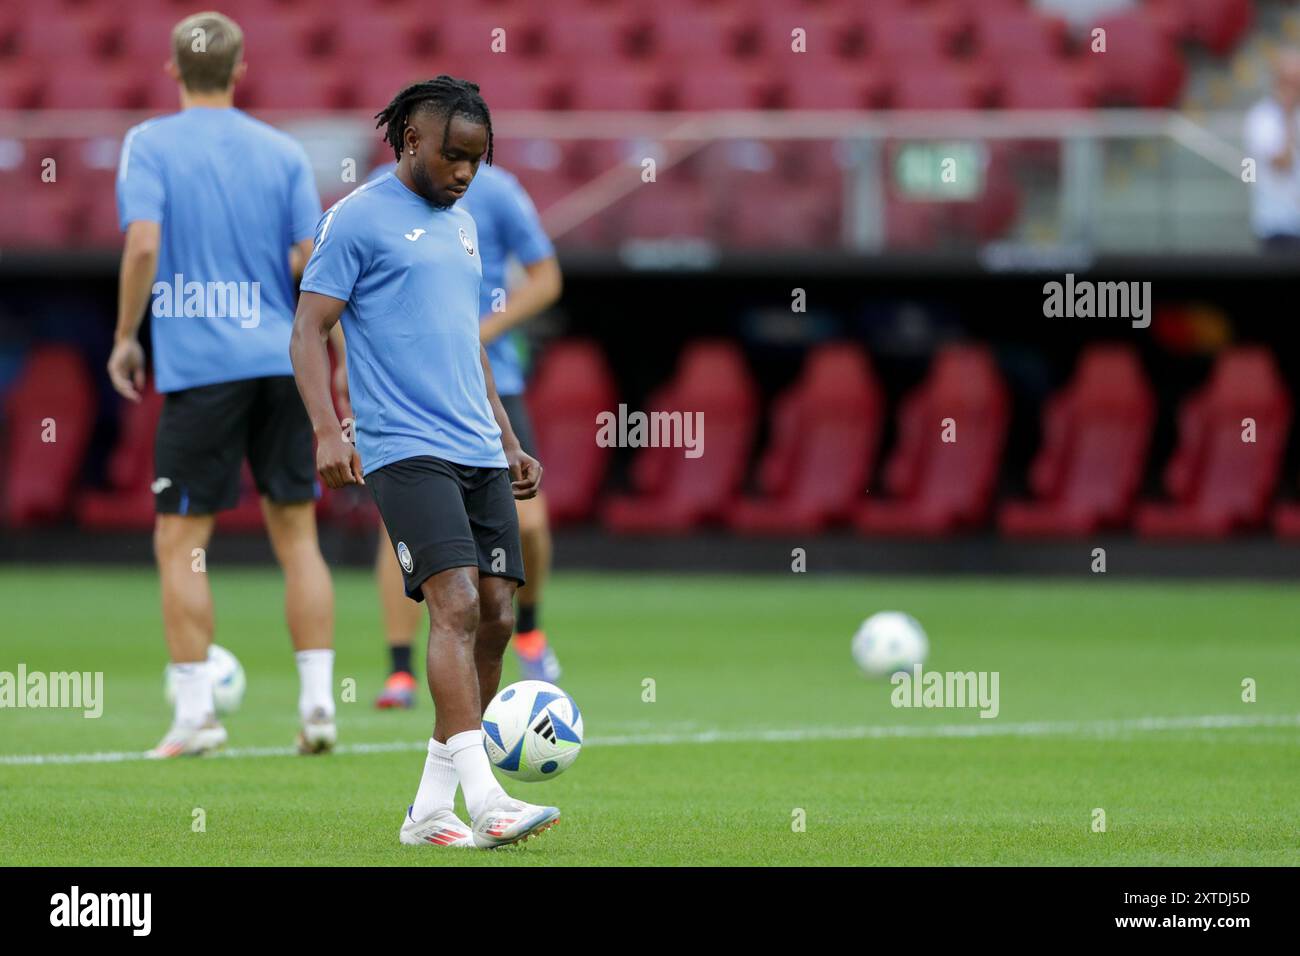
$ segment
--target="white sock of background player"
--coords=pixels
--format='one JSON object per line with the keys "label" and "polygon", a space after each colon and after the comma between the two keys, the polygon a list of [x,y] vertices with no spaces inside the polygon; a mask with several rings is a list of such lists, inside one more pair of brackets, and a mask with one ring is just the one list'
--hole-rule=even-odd
{"label": "white sock of background player", "polygon": [[207,661],[173,664],[175,694],[174,715],[175,722],[187,726],[199,726],[215,713],[212,675]]}
{"label": "white sock of background player", "polygon": [[304,722],[318,710],[323,710],[329,719],[334,719],[335,707],[332,692],[332,678],[334,655],[333,649],[313,649],[295,652],[300,679],[299,713]]}

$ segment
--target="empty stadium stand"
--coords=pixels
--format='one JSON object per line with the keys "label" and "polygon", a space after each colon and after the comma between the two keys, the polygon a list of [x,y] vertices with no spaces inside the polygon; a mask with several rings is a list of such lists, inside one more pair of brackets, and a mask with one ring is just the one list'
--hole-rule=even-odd
{"label": "empty stadium stand", "polygon": [[864,492],[874,468],[886,418],[883,393],[867,355],[853,343],[821,345],[808,356],[799,379],[775,400],[771,417],[771,436],[758,468],[759,495],[740,498],[727,515],[732,530],[744,533],[815,533],[847,520]]}
{"label": "empty stadium stand", "polygon": [[5,418],[8,428],[3,467],[4,516],[6,524],[17,529],[56,522],[67,513],[89,443],[97,406],[96,393],[84,361],[77,351],[66,346],[52,345],[39,348],[28,357],[20,376],[5,400]]}
{"label": "empty stadium stand", "polygon": [[1226,351],[1217,361],[1210,381],[1184,402],[1178,418],[1179,444],[1164,472],[1164,485],[1172,501],[1146,503],[1139,507],[1134,525],[1139,534],[1150,537],[1223,537],[1236,530],[1254,530],[1263,527],[1280,477],[1280,468],[1291,419],[1292,403],[1271,353],[1261,348],[1242,347]]}
{"label": "empty stadium stand", "polygon": [[855,514],[855,524],[862,534],[927,537],[980,527],[991,505],[1009,419],[1009,403],[1004,383],[989,350],[978,346],[953,346],[938,354],[925,381],[904,399],[898,413],[898,441],[886,465],[884,478],[885,496],[874,489]]}
{"label": "empty stadium stand", "polygon": [[687,456],[689,449],[680,446],[641,447],[632,467],[633,493],[611,497],[602,508],[602,523],[611,531],[630,533],[686,533],[703,522],[721,522],[743,480],[755,435],[757,393],[740,349],[730,341],[705,341],[692,344],[681,357],[676,375],[649,398],[646,411],[702,417],[704,425],[697,437],[703,442],[696,457]]}
{"label": "empty stadium stand", "polygon": [[1126,527],[1144,471],[1155,415],[1154,397],[1132,346],[1097,346],[1084,352],[1071,382],[1043,405],[1043,444],[1032,465],[1028,482],[1035,496],[1034,500],[1007,502],[999,513],[999,527],[1010,537],[1080,536],[1105,528]]}
{"label": "empty stadium stand", "polygon": [[[734,0],[677,0],[649,5],[597,0],[558,0],[541,7],[512,0],[480,4],[447,17],[430,18],[418,0],[371,0],[335,10],[283,0],[233,0],[221,6],[244,25],[248,75],[237,91],[237,105],[253,111],[375,113],[401,86],[422,75],[445,71],[476,78],[494,110],[631,111],[953,109],[1086,109],[1102,106],[1176,107],[1188,81],[1187,51],[1192,45],[1224,58],[1234,50],[1253,20],[1252,0],[1161,0],[1087,8],[1069,24],[1047,4],[1022,0],[798,0],[744,3]],[[107,0],[58,3],[56,16],[42,0],[13,0],[0,15],[0,109],[173,111],[177,104],[176,87],[163,72],[171,28],[190,8],[167,0],[138,0],[126,18]],[[19,213],[0,226],[0,247],[115,244],[111,167],[94,172],[73,166],[57,189],[23,190],[34,182],[33,161],[54,154],[28,141],[16,166],[0,147],[0,197]],[[633,239],[709,233],[742,248],[799,241],[805,237],[832,236],[843,198],[841,178],[811,178],[783,212],[801,224],[789,234],[763,228],[762,216],[746,202],[733,212],[710,209],[697,181],[662,182],[657,196],[684,224],[668,231],[650,215],[632,209]],[[890,198],[891,233],[905,248],[952,227]],[[986,202],[1000,214],[983,216],[972,235],[981,240],[1003,234],[1015,209],[1017,189],[1004,181]],[[543,209],[581,182],[567,167],[561,189],[553,173],[518,172]],[[579,245],[605,242],[613,226],[562,237]],[[1105,59],[1091,51],[1091,28],[1106,30]]]}

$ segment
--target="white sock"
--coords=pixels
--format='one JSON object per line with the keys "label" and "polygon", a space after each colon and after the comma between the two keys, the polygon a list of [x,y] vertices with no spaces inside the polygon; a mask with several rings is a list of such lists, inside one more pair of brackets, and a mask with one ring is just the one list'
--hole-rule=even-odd
{"label": "white sock", "polygon": [[310,649],[296,652],[295,656],[299,670],[300,682],[299,713],[304,721],[319,709],[324,710],[329,718],[334,718],[335,708],[332,692],[332,677],[334,654],[333,649]]}
{"label": "white sock", "polygon": [[432,738],[429,742],[423,773],[411,812],[413,818],[419,821],[439,811],[453,809],[458,780],[456,768],[446,744],[441,743]]}
{"label": "white sock", "polygon": [[196,727],[205,722],[215,711],[211,670],[206,661],[172,664],[176,694],[174,710],[175,723]]}
{"label": "white sock", "polygon": [[466,805],[472,820],[506,796],[493,774],[483,743],[483,733],[481,729],[460,732],[448,738],[446,746],[454,763],[455,769],[465,796]]}

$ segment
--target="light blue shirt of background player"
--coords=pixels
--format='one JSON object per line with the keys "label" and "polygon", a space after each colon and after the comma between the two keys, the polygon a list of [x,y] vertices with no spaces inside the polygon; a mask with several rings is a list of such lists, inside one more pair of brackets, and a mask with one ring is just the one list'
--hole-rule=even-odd
{"label": "light blue shirt of background player", "polygon": [[356,424],[356,445],[366,474],[393,462],[426,455],[468,466],[507,467],[500,430],[489,403],[480,352],[478,304],[482,271],[475,220],[459,204],[445,208],[434,206],[387,173],[364,184],[330,208],[319,221],[315,247],[304,274],[301,289],[347,302],[340,316],[347,343],[347,375]]}
{"label": "light blue shirt of background player", "polygon": [[[515,176],[499,167],[483,164],[457,205],[470,213],[477,223],[483,271],[479,303],[479,318],[486,323],[499,313],[506,297],[508,267],[512,258],[526,268],[555,257],[555,250],[542,225],[534,204]],[[508,331],[485,343],[498,394],[504,396],[523,394],[525,386],[525,372],[520,340],[515,332]],[[395,163],[381,165],[371,175],[372,179],[394,170]]]}
{"label": "light blue shirt of background player", "polygon": [[304,148],[290,136],[233,108],[194,107],[134,126],[123,140],[116,185],[119,220],[123,230],[136,221],[161,223],[161,239],[150,311],[156,386],[161,393],[224,382],[292,374],[288,347],[296,307],[288,253],[291,246],[311,238],[322,209],[312,170]]}

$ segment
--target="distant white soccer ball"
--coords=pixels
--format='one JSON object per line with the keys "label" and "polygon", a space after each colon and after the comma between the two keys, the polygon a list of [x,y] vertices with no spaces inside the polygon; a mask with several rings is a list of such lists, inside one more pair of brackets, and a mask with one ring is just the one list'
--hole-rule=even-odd
{"label": "distant white soccer ball", "polygon": [[915,618],[903,612],[883,611],[872,615],[865,620],[854,635],[851,646],[852,656],[864,673],[873,677],[889,676],[899,671],[907,671],[924,662],[929,650],[929,644],[926,634]]}
{"label": "distant white soccer ball", "polygon": [[[246,689],[246,678],[242,666],[234,654],[222,647],[214,644],[209,647],[207,665],[212,675],[215,708],[218,714],[231,714],[239,708]],[[174,666],[169,664],[165,670],[164,691],[165,700],[169,706],[174,706],[176,693]]]}
{"label": "distant white soccer ball", "polygon": [[543,681],[525,680],[510,685],[499,692],[488,705],[483,717],[484,743],[491,763],[505,774],[523,781],[542,781],[558,776],[577,759],[583,740],[583,720],[577,705],[569,695],[554,685]]}

